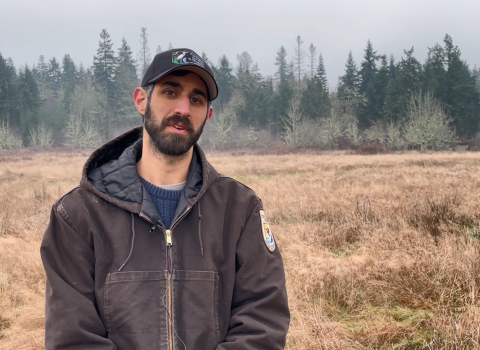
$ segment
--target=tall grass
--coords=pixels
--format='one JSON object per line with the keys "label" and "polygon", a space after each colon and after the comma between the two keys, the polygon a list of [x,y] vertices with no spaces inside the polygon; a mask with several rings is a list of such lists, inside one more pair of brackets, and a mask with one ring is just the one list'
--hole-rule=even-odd
{"label": "tall grass", "polygon": [[[324,155],[232,156],[225,154],[211,154],[209,158],[219,171],[238,179],[254,189],[264,202],[267,216],[284,258],[292,319],[287,345],[288,350],[313,349],[478,349],[480,340],[480,232],[480,154],[451,153],[362,156],[346,155],[338,152]],[[45,281],[38,250],[53,201],[78,183],[81,167],[85,157],[49,153],[15,157],[11,153],[0,160],[0,294],[0,349],[43,349],[43,297]]]}

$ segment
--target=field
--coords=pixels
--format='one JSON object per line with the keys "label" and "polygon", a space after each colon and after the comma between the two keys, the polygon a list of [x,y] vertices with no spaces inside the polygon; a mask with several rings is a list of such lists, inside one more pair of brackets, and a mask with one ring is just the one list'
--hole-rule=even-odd
{"label": "field", "polygon": [[[219,171],[240,180],[255,190],[263,200],[268,218],[284,258],[292,319],[287,346],[288,350],[311,349],[480,349],[480,153],[445,153],[427,154],[413,153],[367,156],[328,153],[323,155],[305,154],[267,156],[212,154],[209,159]],[[39,255],[39,247],[53,201],[79,183],[80,170],[88,154],[22,153],[0,153],[0,349],[43,349],[44,275]]]}

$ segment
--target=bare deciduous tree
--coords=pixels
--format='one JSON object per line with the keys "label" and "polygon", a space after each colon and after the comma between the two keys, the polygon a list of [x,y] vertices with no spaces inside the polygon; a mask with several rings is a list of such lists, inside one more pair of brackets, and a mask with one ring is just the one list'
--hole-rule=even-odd
{"label": "bare deciduous tree", "polygon": [[253,65],[253,60],[251,56],[248,52],[244,51],[242,53],[237,55],[237,59],[239,63],[239,70],[242,71],[250,71]]}
{"label": "bare deciduous tree", "polygon": [[285,131],[283,137],[286,143],[289,147],[296,148],[299,146],[300,140],[299,130],[302,118],[300,110],[300,105],[299,101],[294,99],[290,103],[286,118],[283,119]]}
{"label": "bare deciduous tree", "polygon": [[358,119],[356,118],[349,118],[351,119],[347,121],[347,125],[345,133],[346,136],[349,140],[352,145],[352,146],[357,147],[361,144],[363,140],[363,136],[358,124],[359,124]]}
{"label": "bare deciduous tree", "polygon": [[321,136],[323,144],[329,148],[337,148],[338,138],[344,134],[343,122],[341,117],[336,111],[332,109],[330,113],[330,116],[326,118],[321,121]]}
{"label": "bare deciduous tree", "polygon": [[141,30],[140,41],[139,39],[140,45],[140,49],[138,55],[137,55],[139,67],[139,71],[142,77],[147,69],[151,62],[151,56],[150,49],[148,45],[148,35],[146,32],[147,28],[142,26]]}

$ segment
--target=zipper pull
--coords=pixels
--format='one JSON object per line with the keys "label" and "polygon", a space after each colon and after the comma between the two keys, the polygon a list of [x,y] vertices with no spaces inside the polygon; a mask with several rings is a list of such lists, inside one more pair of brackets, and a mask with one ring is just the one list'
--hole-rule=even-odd
{"label": "zipper pull", "polygon": [[172,235],[171,230],[166,230],[166,240],[167,246],[171,246],[173,245],[172,240]]}

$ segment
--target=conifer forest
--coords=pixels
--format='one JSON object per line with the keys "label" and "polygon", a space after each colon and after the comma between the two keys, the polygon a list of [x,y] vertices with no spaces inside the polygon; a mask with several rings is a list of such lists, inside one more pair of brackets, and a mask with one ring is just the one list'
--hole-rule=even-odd
{"label": "conifer forest", "polygon": [[[252,56],[246,50],[235,57],[211,57],[202,52],[203,59],[213,68],[219,87],[220,94],[213,104],[215,113],[200,141],[205,148],[212,150],[242,148],[263,149],[275,146],[299,149],[357,149],[368,146],[394,150],[412,149],[425,150],[455,149],[458,145],[480,146],[477,133],[480,127],[480,70],[462,59],[461,50],[447,33],[442,42],[433,43],[424,62],[417,60],[413,46],[405,49],[402,57],[395,57],[376,51],[373,42],[367,41],[361,62],[355,62],[352,52],[346,58],[344,73],[335,81],[328,81],[321,50],[312,44],[304,43],[300,35],[295,42],[279,47],[275,59],[276,73],[272,76],[264,76]],[[12,149],[30,147],[44,150],[57,147],[88,150],[142,122],[132,100],[132,95],[154,55],[162,51],[161,46],[151,49],[148,40],[147,28],[140,28],[140,51],[135,54],[124,37],[120,43],[114,43],[106,29],[101,30],[97,52],[89,65],[79,64],[67,53],[62,57],[49,57],[47,53],[40,53],[37,64],[20,66],[10,59],[7,52],[0,52],[0,149]]]}

